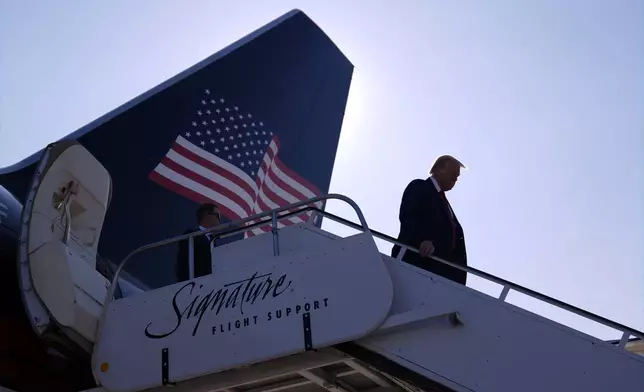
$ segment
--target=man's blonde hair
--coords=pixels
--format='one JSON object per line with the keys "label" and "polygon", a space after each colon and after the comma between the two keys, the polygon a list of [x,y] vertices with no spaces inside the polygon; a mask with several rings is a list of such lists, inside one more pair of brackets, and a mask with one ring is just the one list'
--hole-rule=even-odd
{"label": "man's blonde hair", "polygon": [[432,166],[430,170],[430,174],[432,174],[436,171],[441,169],[445,167],[450,163],[458,164],[461,168],[466,169],[466,166],[460,161],[454,157],[450,155],[442,155],[437,158]]}

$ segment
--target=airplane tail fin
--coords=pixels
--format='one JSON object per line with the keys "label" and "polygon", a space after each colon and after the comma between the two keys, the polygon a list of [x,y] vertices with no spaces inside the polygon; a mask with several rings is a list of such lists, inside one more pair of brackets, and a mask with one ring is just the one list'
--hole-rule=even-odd
{"label": "airplane tail fin", "polygon": [[[301,11],[293,10],[64,138],[78,140],[109,172],[113,181],[113,194],[101,234],[99,249],[100,255],[116,262],[138,246],[175,235],[197,225],[195,214],[197,203],[215,202],[227,220],[234,220],[328,192],[353,70],[353,65],[321,29]],[[25,194],[41,152],[18,164],[0,171],[0,183],[21,199]],[[134,263],[130,272],[153,287],[167,282],[174,274],[173,261],[159,263],[159,256],[150,256],[150,260]],[[306,221],[311,218],[311,213],[295,216],[281,223],[285,225]],[[246,233],[246,237],[261,234],[268,227],[260,227]]]}

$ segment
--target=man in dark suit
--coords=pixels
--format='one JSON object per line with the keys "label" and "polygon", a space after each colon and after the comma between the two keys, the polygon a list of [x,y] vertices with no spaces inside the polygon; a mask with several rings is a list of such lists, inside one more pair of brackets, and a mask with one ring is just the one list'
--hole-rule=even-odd
{"label": "man in dark suit", "polygon": [[[399,241],[409,246],[419,249],[419,253],[408,250],[403,256],[403,260],[420,268],[424,269],[465,285],[466,281],[466,272],[456,269],[428,257],[433,255],[459,265],[467,266],[466,251],[463,230],[444,194],[453,188],[464,165],[452,156],[444,155],[436,160],[430,171],[430,177],[426,179],[414,179],[406,188],[403,195],[399,213],[400,225]],[[397,257],[401,248],[396,244],[392,250],[392,257]]]}
{"label": "man in dark suit", "polygon": [[[211,246],[214,246],[214,233],[207,234],[193,237],[194,278],[211,274],[212,272]],[[221,224],[221,218],[218,206],[211,203],[203,203],[196,211],[198,226],[199,227],[185,230],[183,234],[191,233],[199,230],[203,231]],[[184,281],[189,279],[189,243],[187,239],[179,242],[179,249],[177,257],[177,275],[178,281]]]}

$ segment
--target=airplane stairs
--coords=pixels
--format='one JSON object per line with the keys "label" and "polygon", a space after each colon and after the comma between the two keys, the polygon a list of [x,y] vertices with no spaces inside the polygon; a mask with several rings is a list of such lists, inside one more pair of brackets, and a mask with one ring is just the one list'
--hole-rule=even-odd
{"label": "airplane stairs", "polygon": [[[270,223],[273,231],[213,248],[214,274],[144,292],[116,297],[120,272],[134,255],[152,249],[175,245],[205,232],[192,233],[141,247],[129,254],[109,280],[97,271],[99,238],[112,193],[112,180],[106,169],[75,140],[52,143],[45,150],[35,172],[22,213],[19,255],[19,282],[23,304],[35,333],[47,342],[89,358],[99,392],[161,391],[170,386],[176,391],[263,392],[294,388],[301,392],[323,388],[340,392],[432,391],[527,392],[536,391],[644,391],[644,358],[624,349],[631,335],[644,340],[643,333],[472,268],[464,270],[499,284],[504,287],[498,299],[379,253],[374,238],[396,241],[369,229],[358,205],[343,195],[325,195],[234,222],[221,237]],[[623,332],[618,345],[605,342],[505,302],[509,290],[515,290]],[[341,238],[306,222],[285,227],[279,220],[302,214],[306,209],[359,230],[359,234]],[[359,225],[317,209],[315,203],[334,198],[348,203],[358,213]]]}
{"label": "airplane stairs", "polygon": [[[278,229],[277,221],[317,201],[330,198],[342,199],[352,205],[360,218],[363,232],[343,239],[305,222],[215,248],[213,258],[219,261],[214,274],[124,298],[111,299],[111,289],[106,299],[93,354],[93,371],[103,390],[113,392],[156,390],[172,384],[175,391],[225,391],[278,390],[296,386],[303,390],[315,385],[343,392],[352,392],[382,388],[394,390],[481,391],[605,391],[613,388],[622,391],[644,391],[644,358],[577,331],[504,302],[508,290],[519,287],[507,282],[500,298],[494,298],[381,254],[356,203],[341,195],[328,195],[248,218],[244,223],[265,218]],[[120,266],[116,276],[133,254],[203,233],[195,233],[143,247],[131,254]],[[609,325],[624,330],[624,342],[632,335],[642,337],[642,333],[606,320]]]}
{"label": "airplane stairs", "polygon": [[[91,154],[75,141],[63,141],[48,146],[34,175],[21,220],[19,283],[24,306],[35,332],[43,339],[91,356],[92,371],[101,392],[161,391],[172,385],[174,391],[264,392],[294,389],[303,392],[326,389],[338,392],[449,391],[505,392],[560,391],[644,391],[644,358],[624,349],[631,335],[643,339],[644,333],[613,322],[469,267],[466,271],[504,286],[497,299],[380,253],[373,238],[396,241],[369,229],[360,209],[351,199],[341,195],[324,195],[238,221],[221,237],[270,223],[273,231],[213,248],[214,274],[144,292],[115,298],[121,269],[138,253],[188,240],[192,252],[193,237],[206,232],[192,233],[141,247],[124,259],[110,281],[96,270],[98,241],[112,192],[111,176]],[[615,346],[505,302],[509,290],[515,290],[622,331],[623,337]],[[302,214],[305,209],[360,230],[359,234],[341,238],[307,222],[284,227],[279,220]],[[335,198],[351,204],[360,219],[359,225],[316,209],[316,203]]]}

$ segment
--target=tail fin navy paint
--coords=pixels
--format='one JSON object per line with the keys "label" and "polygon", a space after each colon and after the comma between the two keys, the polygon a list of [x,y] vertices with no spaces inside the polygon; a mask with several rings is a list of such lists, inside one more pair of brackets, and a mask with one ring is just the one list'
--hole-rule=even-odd
{"label": "tail fin navy paint", "polygon": [[[327,36],[302,12],[296,10],[289,13],[68,136],[64,139],[76,139],[102,163],[112,176],[113,193],[99,244],[99,255],[116,263],[138,246],[180,234],[186,229],[196,227],[195,211],[199,202],[212,201],[219,205],[225,218],[234,220],[328,191],[353,69],[352,65]],[[130,264],[128,272],[151,288],[174,282],[174,255],[149,254]],[[0,182],[22,203],[40,152],[13,166],[0,170]],[[285,224],[299,222],[308,216],[297,216]],[[245,235],[254,235],[266,229],[260,228]]]}

